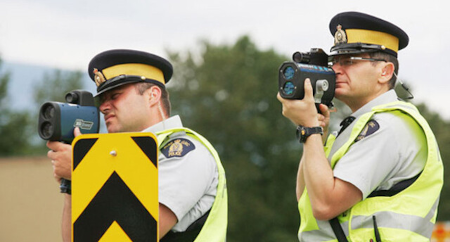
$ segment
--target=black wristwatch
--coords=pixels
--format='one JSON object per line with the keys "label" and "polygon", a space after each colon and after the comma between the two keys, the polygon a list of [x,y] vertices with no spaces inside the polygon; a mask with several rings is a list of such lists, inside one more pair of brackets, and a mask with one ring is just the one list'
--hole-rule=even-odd
{"label": "black wristwatch", "polygon": [[300,143],[304,143],[309,136],[313,134],[319,134],[323,135],[323,128],[319,126],[317,127],[304,127],[299,125],[296,130],[297,138],[298,139]]}

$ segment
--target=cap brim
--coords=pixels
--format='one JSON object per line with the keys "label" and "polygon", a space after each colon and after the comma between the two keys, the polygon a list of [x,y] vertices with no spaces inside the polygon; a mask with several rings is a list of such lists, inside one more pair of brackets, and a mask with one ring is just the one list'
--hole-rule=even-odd
{"label": "cap brim", "polygon": [[349,44],[341,44],[334,46],[330,49],[330,56],[342,55],[351,54],[372,53],[373,52],[384,52],[393,56],[397,57],[397,52],[394,51],[389,49],[383,48],[382,46],[378,45],[367,44],[361,43],[353,43]]}

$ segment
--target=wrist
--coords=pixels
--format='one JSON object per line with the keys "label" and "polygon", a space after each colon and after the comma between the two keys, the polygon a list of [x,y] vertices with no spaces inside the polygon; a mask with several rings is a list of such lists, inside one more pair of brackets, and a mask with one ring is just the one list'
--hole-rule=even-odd
{"label": "wrist", "polygon": [[71,180],[61,179],[60,188],[60,192],[62,193],[66,193],[70,195],[71,195]]}
{"label": "wrist", "polygon": [[323,135],[323,128],[320,126],[308,127],[300,126],[300,124],[297,128],[296,132],[297,138],[300,143],[305,143],[307,138],[312,135],[314,134],[318,134]]}

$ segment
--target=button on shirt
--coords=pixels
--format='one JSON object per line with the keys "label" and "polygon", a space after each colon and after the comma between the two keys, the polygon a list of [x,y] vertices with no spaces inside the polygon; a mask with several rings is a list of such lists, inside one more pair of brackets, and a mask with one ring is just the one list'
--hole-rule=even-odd
{"label": "button on shirt", "polygon": [[[199,141],[189,136],[184,132],[178,132],[171,135],[168,141],[179,139],[186,139],[196,148],[179,157],[177,156],[168,158],[161,151],[159,155],[158,171],[159,183],[159,203],[163,204],[171,210],[176,215],[178,222],[172,229],[172,231],[179,232],[185,231],[191,224],[211,209],[213,203],[217,192],[218,176],[218,169],[214,158],[207,148]],[[150,132],[154,133],[169,129],[183,127],[179,116],[173,116],[166,120],[148,128],[142,132]]]}
{"label": "button on shirt", "polygon": [[[376,113],[372,118],[379,126],[378,130],[371,134],[359,140],[350,147],[348,151],[336,164],[333,170],[335,177],[355,185],[362,192],[364,200],[373,190],[387,190],[400,181],[414,177],[422,171],[425,165],[427,154],[427,147],[421,144],[426,144],[423,131],[413,118],[406,114],[398,115],[388,112]],[[334,153],[348,140],[354,125],[358,122],[358,118],[365,113],[370,112],[373,107],[399,100],[394,90],[390,90],[368,103],[351,115],[357,119],[341,133],[336,139],[330,152],[329,161]]]}

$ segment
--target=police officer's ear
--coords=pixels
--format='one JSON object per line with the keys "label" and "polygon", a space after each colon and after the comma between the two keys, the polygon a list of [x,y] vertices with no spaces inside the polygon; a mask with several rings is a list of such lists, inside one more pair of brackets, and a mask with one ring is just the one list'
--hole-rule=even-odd
{"label": "police officer's ear", "polygon": [[161,89],[157,86],[153,86],[146,90],[149,100],[149,101],[151,104],[155,104],[159,103],[159,100],[161,96]]}
{"label": "police officer's ear", "polygon": [[394,72],[395,68],[393,63],[391,62],[384,62],[386,63],[382,63],[380,76],[379,81],[382,83],[388,83],[391,79],[394,74]]}

